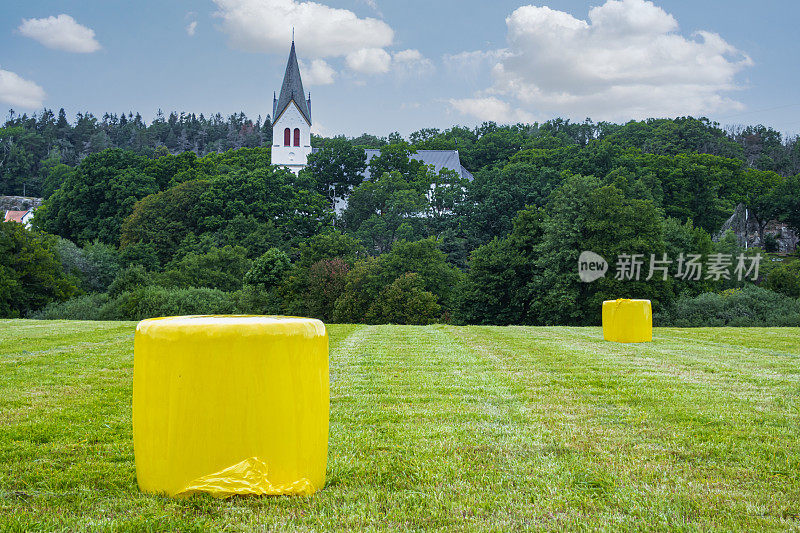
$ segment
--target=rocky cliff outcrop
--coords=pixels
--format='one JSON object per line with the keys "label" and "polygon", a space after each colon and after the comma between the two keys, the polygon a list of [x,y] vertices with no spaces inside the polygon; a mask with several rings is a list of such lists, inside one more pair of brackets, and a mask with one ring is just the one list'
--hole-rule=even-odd
{"label": "rocky cliff outcrop", "polygon": [[8,210],[17,211],[22,211],[38,207],[42,204],[43,200],[42,198],[15,196],[0,196],[0,213],[4,213]]}
{"label": "rocky cliff outcrop", "polygon": [[[739,204],[732,215],[723,225],[720,231],[714,236],[714,240],[718,240],[729,230],[733,231],[741,246],[764,248],[759,232],[758,224],[754,218],[749,216],[748,210],[743,204]],[[772,235],[777,243],[777,253],[792,253],[796,251],[799,239],[797,233],[785,224],[774,220],[767,223],[764,232],[764,239],[768,239],[767,235]]]}

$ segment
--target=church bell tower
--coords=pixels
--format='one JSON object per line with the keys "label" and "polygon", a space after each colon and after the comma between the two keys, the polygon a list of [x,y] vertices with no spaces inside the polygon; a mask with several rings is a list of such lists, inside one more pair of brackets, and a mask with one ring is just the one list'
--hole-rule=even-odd
{"label": "church bell tower", "polygon": [[296,173],[306,166],[308,156],[311,152],[310,130],[311,126],[311,103],[310,92],[307,97],[304,92],[297,59],[294,40],[292,42],[289,57],[279,97],[273,96],[273,143],[271,149],[271,163],[275,165],[286,166]]}

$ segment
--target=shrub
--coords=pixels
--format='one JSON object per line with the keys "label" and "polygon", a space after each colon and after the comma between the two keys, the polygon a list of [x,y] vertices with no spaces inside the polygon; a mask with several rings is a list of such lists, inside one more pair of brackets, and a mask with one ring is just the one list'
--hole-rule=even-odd
{"label": "shrub", "polygon": [[59,238],[57,242],[57,248],[63,270],[67,274],[73,275],[80,279],[82,289],[88,292],[102,292],[106,290],[119,271],[119,257],[116,249],[112,246],[96,241],[80,248],[68,240]]}
{"label": "shrub", "polygon": [[349,270],[347,263],[342,258],[336,258],[317,261],[308,269],[308,290],[305,296],[304,301],[310,315],[325,321],[332,320],[336,301],[344,291],[346,282],[346,277]]}
{"label": "shrub", "polygon": [[281,250],[273,247],[253,262],[252,268],[244,275],[244,282],[248,285],[268,289],[277,286],[291,267],[291,263],[287,254]]}
{"label": "shrub", "polygon": [[773,253],[779,251],[779,243],[776,236],[770,233],[765,235],[764,240],[764,249],[766,252]]}
{"label": "shrub", "polygon": [[800,259],[795,261],[787,262],[782,264],[768,273],[765,280],[764,287],[771,290],[793,298],[800,298]]}
{"label": "shrub", "polygon": [[245,285],[242,289],[231,294],[235,302],[236,312],[242,314],[271,315],[276,315],[283,314],[283,300],[274,289],[267,291],[251,285]]}
{"label": "shrub", "polygon": [[29,314],[28,318],[36,319],[57,320],[104,320],[103,309],[111,300],[107,294],[101,293],[95,293],[82,296],[62,302],[53,302],[49,304],[42,309]]}
{"label": "shrub", "polygon": [[800,301],[769,290],[751,285],[738,289],[731,289],[718,293],[704,293],[695,297],[681,296],[667,309],[654,315],[654,323],[658,326],[693,327],[709,326],[713,327],[726,326],[742,327],[761,326],[800,326]]}
{"label": "shrub", "polygon": [[[441,306],[442,313],[447,314],[451,311],[457,289],[464,277],[460,271],[446,262],[446,257],[438,248],[436,239],[425,239],[413,242],[398,241],[390,252],[375,258],[370,258],[357,262],[346,276],[343,292],[336,302],[333,317],[334,321],[356,323],[366,321],[372,323],[383,321],[384,312],[376,308],[383,293],[398,279],[409,273],[415,273],[413,285],[434,296],[436,304]],[[410,282],[406,280],[400,283],[406,286]]]}
{"label": "shrub", "polygon": [[164,273],[157,278],[159,284],[168,287],[181,288],[202,287],[216,289],[228,292],[237,290],[242,287],[242,281],[251,266],[251,262],[246,256],[246,250],[241,247],[226,246],[214,249],[207,253],[189,253],[180,259],[172,262]]}
{"label": "shrub", "polygon": [[59,303],[53,303],[38,312],[30,313],[29,318],[42,319],[94,320],[138,320],[162,316],[217,314],[230,314],[237,311],[235,296],[218,290],[205,288],[171,289],[158,286],[145,286],[121,293],[116,297],[111,297],[107,294],[91,294]]}
{"label": "shrub", "polygon": [[109,287],[108,292],[109,296],[114,297],[118,296],[124,292],[129,292],[133,290],[151,285],[153,283],[152,274],[147,272],[143,266],[137,264],[120,271],[115,278]]}
{"label": "shrub", "polygon": [[438,303],[438,298],[432,293],[425,290],[424,283],[418,273],[406,273],[398,278],[383,290],[378,300],[370,309],[369,321],[381,323],[408,324],[424,325],[437,322],[441,317],[441,307]]}
{"label": "shrub", "polygon": [[235,300],[232,295],[216,289],[202,288],[172,289],[155,286],[150,286],[121,294],[113,303],[113,309],[104,309],[104,319],[134,320],[163,316],[217,314],[230,314],[236,311]]}

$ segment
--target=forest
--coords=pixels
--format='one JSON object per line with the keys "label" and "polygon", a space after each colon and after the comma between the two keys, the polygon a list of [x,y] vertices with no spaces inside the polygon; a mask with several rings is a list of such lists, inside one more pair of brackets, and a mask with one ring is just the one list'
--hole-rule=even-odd
{"label": "forest", "polygon": [[[623,297],[652,299],[658,325],[800,325],[800,261],[796,255],[777,255],[766,237],[764,249],[743,249],[733,234],[719,232],[738,204],[745,205],[761,232],[775,219],[800,232],[800,142],[761,125],[726,128],[703,118],[652,119],[621,124],[552,120],[544,123],[422,129],[407,136],[311,137],[316,150],[299,176],[270,164],[271,118],[251,120],[241,113],[229,117],[160,113],[148,126],[139,114],[79,115],[71,124],[63,110],[30,115],[11,113],[0,131],[0,194],[43,197],[31,231],[10,222],[0,226],[0,316],[121,320],[163,315],[214,313],[291,314],[345,323],[599,325],[601,301]],[[650,256],[763,257],[754,281],[722,276],[687,279],[674,270],[649,280],[616,279],[612,259],[622,254]],[[445,169],[437,173],[410,157],[422,149],[456,149],[473,182]],[[577,273],[578,255],[587,249],[611,260],[611,273],[591,283],[581,283]],[[367,164],[363,148],[380,148],[380,155],[369,161],[370,181],[362,179]],[[348,202],[343,212],[333,209],[341,197]]]}

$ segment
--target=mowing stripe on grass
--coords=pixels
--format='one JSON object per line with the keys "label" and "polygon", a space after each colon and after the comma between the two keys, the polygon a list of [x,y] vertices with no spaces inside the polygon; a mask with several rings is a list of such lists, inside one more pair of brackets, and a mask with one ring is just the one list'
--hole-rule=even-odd
{"label": "mowing stripe on grass", "polygon": [[[603,465],[615,483],[615,504],[600,513],[634,517],[642,494],[652,494],[662,508],[659,516],[666,518],[665,527],[705,527],[751,520],[759,526],[797,524],[800,478],[800,458],[797,447],[797,414],[780,402],[783,395],[798,398],[793,381],[743,375],[739,387],[748,391],[754,381],[763,381],[757,394],[738,394],[732,375],[720,380],[715,373],[709,379],[702,370],[686,370],[687,346],[685,341],[630,345],[603,342],[597,330],[570,331],[566,328],[453,328],[453,332],[477,349],[498,361],[506,373],[528,384],[535,403],[542,402],[538,412],[543,423],[566,440],[566,447],[577,448],[596,467]],[[705,364],[710,364],[714,358],[707,354]],[[783,491],[782,497],[775,498],[775,490]]]}

